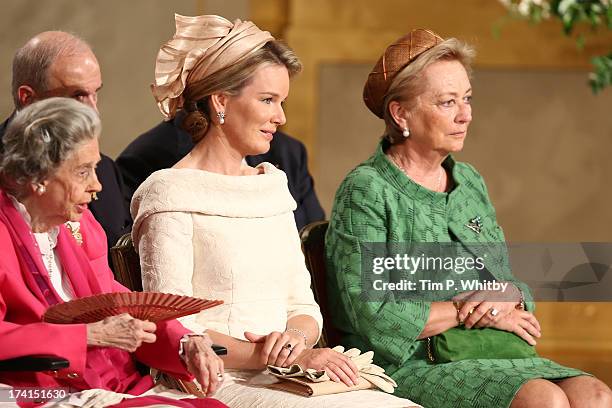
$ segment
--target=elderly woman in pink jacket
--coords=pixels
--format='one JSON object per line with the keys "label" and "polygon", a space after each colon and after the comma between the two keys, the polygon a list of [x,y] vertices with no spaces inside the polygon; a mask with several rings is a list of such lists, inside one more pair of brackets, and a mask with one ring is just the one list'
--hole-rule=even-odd
{"label": "elderly woman in pink jacket", "polygon": [[[95,168],[99,159],[98,138],[101,128],[98,116],[94,110],[74,100],[65,98],[51,98],[30,105],[16,114],[5,134],[3,155],[0,159],[0,288],[0,360],[38,354],[62,356],[69,361],[69,367],[51,372],[0,372],[0,382],[14,387],[61,388],[74,392],[92,389],[104,389],[112,401],[119,402],[124,398],[107,392],[140,395],[154,387],[152,376],[139,374],[134,359],[184,379],[196,378],[210,394],[215,390],[224,365],[210,348],[210,340],[205,336],[184,336],[190,332],[176,321],[154,323],[135,319],[125,314],[89,324],[58,325],[42,322],[42,316],[48,307],[64,301],[101,293],[128,291],[115,281],[107,263],[106,237],[88,209],[88,204],[102,188],[96,177]],[[159,386],[146,397],[125,400],[122,404],[141,406],[155,403],[170,406],[225,406],[217,401],[208,399],[184,399],[187,395],[170,392],[174,399],[164,398],[154,394],[163,391]],[[69,230],[65,222],[71,223],[73,228]]]}

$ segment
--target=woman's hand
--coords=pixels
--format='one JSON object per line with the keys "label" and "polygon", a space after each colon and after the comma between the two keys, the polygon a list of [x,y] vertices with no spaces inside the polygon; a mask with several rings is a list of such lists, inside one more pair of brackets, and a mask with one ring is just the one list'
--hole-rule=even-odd
{"label": "woman's hand", "polygon": [[129,352],[133,352],[140,347],[142,343],[154,343],[156,339],[155,331],[156,327],[155,323],[136,319],[126,313],[120,315],[107,317],[104,320],[93,323],[87,324],[87,344],[91,346],[110,347],[115,347]]}
{"label": "woman's hand", "polygon": [[505,291],[471,291],[459,294],[453,298],[453,301],[461,306],[458,312],[458,319],[463,322],[466,328],[477,328],[492,327],[499,321],[514,311],[521,298],[521,294],[518,288],[512,284],[509,284]]}
{"label": "woman's hand", "polygon": [[519,310],[514,310],[494,324],[492,327],[514,333],[515,334],[522,338],[532,346],[536,345],[536,341],[535,338],[541,338],[541,328],[539,322],[533,314],[527,311]]}
{"label": "woman's hand", "polygon": [[350,358],[343,354],[328,348],[317,348],[315,349],[307,349],[302,352],[294,362],[304,369],[326,370],[325,371],[332,381],[341,382],[350,387],[358,384],[358,368]]}
{"label": "woman's hand", "polygon": [[260,335],[249,332],[244,333],[246,339],[253,343],[262,343],[261,353],[259,357],[263,365],[271,365],[281,367],[287,367],[294,363],[300,354],[306,349],[305,338],[296,333],[291,331],[289,332],[272,332],[267,335]]}
{"label": "woman's hand", "polygon": [[224,362],[215,353],[211,347],[212,341],[208,335],[205,334],[201,336],[190,336],[183,346],[185,363],[189,372],[195,376],[202,390],[207,396],[211,396],[219,387],[223,379],[224,367]]}

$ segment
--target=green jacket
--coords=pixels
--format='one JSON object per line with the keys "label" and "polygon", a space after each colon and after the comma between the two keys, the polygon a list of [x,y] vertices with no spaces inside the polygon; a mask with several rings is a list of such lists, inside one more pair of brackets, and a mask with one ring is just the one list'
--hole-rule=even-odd
{"label": "green jacket", "polygon": [[[486,267],[497,281],[511,281],[523,291],[529,311],[534,308],[528,287],[514,278],[509,267],[503,232],[496,219],[495,211],[490,201],[483,179],[470,164],[457,163],[449,156],[443,165],[452,176],[454,186],[450,193],[433,192],[413,182],[391,162],[383,152],[384,142],[380,143],[373,156],[350,172],[337,191],[326,239],[326,254],[328,266],[328,297],[335,327],[345,333],[344,344],[366,350],[374,350],[377,364],[384,366],[400,385],[398,395],[413,398],[418,402],[440,404],[440,400],[430,400],[419,394],[418,384],[436,377],[430,370],[444,365],[432,365],[427,361],[424,342],[417,340],[427,321],[431,304],[423,300],[406,301],[397,299],[392,291],[385,292],[384,299],[371,300],[362,291],[362,254],[365,243],[392,243],[459,242],[468,246],[472,244],[490,245],[492,257]],[[529,371],[511,384],[501,400],[510,400],[523,382],[530,378],[541,378],[547,373]],[[469,227],[478,216],[480,233]],[[459,400],[478,397],[471,394],[458,396]],[[411,389],[401,389],[405,375],[408,384]],[[463,361],[451,364],[469,367]],[[420,380],[418,367],[422,368]]]}

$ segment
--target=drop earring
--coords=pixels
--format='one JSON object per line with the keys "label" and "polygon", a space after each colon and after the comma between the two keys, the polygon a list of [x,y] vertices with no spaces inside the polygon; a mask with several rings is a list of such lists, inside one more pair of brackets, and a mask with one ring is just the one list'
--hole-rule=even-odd
{"label": "drop earring", "polygon": [[225,123],[225,114],[222,110],[221,112],[217,112],[217,115],[219,120],[219,124],[222,125]]}
{"label": "drop earring", "polygon": [[408,138],[410,136],[410,132],[408,128],[406,127],[404,127],[402,132],[402,136],[405,138]]}

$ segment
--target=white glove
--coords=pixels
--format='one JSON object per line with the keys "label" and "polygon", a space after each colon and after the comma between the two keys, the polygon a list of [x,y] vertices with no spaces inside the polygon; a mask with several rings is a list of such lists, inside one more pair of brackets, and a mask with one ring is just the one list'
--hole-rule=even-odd
{"label": "white glove", "polygon": [[[390,377],[386,375],[384,369],[372,363],[374,352],[370,351],[362,354],[359,349],[353,348],[346,351],[343,346],[335,346],[333,350],[343,354],[350,358],[358,368],[359,376],[371,383],[371,384],[388,393],[393,393],[398,384]],[[319,371],[312,369],[302,369],[298,364],[294,364],[287,368],[268,365],[268,369],[271,374],[279,378],[303,377],[313,382],[321,382],[331,380],[324,370]]]}
{"label": "white glove", "polygon": [[383,368],[372,363],[373,361],[374,351],[369,351],[362,354],[359,349],[354,348],[344,351],[344,347],[339,345],[333,348],[333,350],[344,354],[350,358],[358,368],[360,377],[365,379],[380,389],[388,393],[393,393],[395,388],[397,387],[397,383],[390,377],[385,374],[385,370]]}
{"label": "white glove", "polygon": [[308,379],[313,382],[322,382],[331,380],[330,379],[324,370],[319,371],[312,369],[308,369],[304,370],[299,364],[294,364],[288,367],[281,367],[269,365],[267,367],[270,373],[271,374],[279,378],[284,378],[303,377]]}

